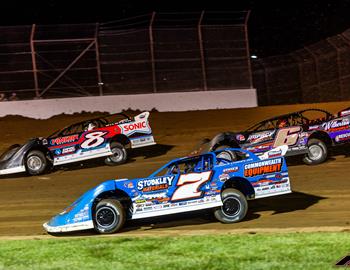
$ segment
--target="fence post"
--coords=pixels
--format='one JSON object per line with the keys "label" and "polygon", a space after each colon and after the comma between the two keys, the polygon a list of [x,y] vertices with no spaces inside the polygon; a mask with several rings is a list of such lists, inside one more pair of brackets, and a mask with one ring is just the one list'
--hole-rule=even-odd
{"label": "fence post", "polygon": [[337,59],[336,57],[338,73],[338,81],[340,93],[342,100],[345,99],[344,91],[343,86],[341,80],[341,75],[340,60],[340,56],[339,51],[337,47],[330,38],[326,38],[327,42],[331,44],[330,45],[336,50]]}
{"label": "fence post", "polygon": [[96,62],[97,73],[98,79],[99,95],[102,96],[103,94],[103,85],[101,73],[100,61],[99,48],[98,37],[99,23],[96,23],[95,38],[95,44]]}
{"label": "fence post", "polygon": [[198,35],[200,52],[201,62],[202,71],[203,83],[203,87],[204,91],[206,91],[208,90],[207,83],[207,77],[205,64],[204,53],[204,49],[202,36],[202,32],[201,25],[204,15],[204,11],[202,11],[198,22]]}
{"label": "fence post", "polygon": [[38,79],[37,72],[37,68],[36,59],[34,42],[34,38],[36,26],[34,23],[32,26],[30,38],[30,46],[31,50],[32,66],[34,79],[35,93],[36,97],[38,97],[40,96],[39,91]]}
{"label": "fence post", "polygon": [[320,94],[321,87],[320,82],[319,66],[317,56],[313,53],[311,49],[310,49],[306,46],[305,45],[304,49],[309,52],[313,59],[315,64],[315,70],[317,82],[318,91],[319,95],[317,98],[317,100],[313,100],[313,102],[320,102],[324,101]]}
{"label": "fence post", "polygon": [[155,66],[154,47],[153,28],[153,24],[156,12],[152,12],[149,28],[149,34],[150,48],[151,64],[152,70],[152,74],[153,92],[156,93],[157,91],[156,75]]}
{"label": "fence post", "polygon": [[252,11],[248,10],[246,15],[244,25],[245,38],[246,50],[247,60],[248,68],[248,72],[250,88],[253,88],[252,74],[252,70],[250,58],[249,45],[248,35],[248,31],[247,27],[249,16],[250,18],[250,12]]}

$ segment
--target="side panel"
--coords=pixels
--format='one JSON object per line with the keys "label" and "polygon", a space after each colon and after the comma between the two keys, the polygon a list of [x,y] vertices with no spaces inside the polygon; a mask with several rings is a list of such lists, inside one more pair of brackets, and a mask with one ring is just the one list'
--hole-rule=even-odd
{"label": "side panel", "polygon": [[132,219],[164,215],[210,208],[222,205],[220,194],[220,188],[215,182],[213,175],[214,171],[206,171],[200,173],[178,174],[170,175],[119,182],[117,181],[117,187],[123,190],[130,195],[133,203],[133,212]]}

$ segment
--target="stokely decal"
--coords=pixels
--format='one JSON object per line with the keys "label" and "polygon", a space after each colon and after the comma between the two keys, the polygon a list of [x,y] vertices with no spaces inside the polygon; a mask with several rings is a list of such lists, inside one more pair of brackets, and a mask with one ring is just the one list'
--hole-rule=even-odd
{"label": "stokely decal", "polygon": [[166,189],[170,186],[172,185],[173,180],[175,176],[163,176],[165,177],[160,177],[151,179],[147,179],[138,181],[137,186],[138,190],[142,190],[144,192],[148,192],[153,191]]}
{"label": "stokely decal", "polygon": [[259,175],[270,173],[278,172],[281,171],[282,167],[282,159],[280,158],[276,158],[278,159],[269,160],[258,162],[248,164],[244,166],[244,176],[247,177],[253,177]]}
{"label": "stokely decal", "polygon": [[73,142],[79,139],[79,135],[75,134],[77,135],[73,135],[62,137],[60,137],[53,139],[50,140],[50,144],[53,145],[59,145]]}

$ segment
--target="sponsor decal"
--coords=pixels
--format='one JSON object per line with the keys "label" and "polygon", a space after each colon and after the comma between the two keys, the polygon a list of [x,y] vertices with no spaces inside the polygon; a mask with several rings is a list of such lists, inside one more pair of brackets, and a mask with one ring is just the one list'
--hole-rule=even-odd
{"label": "sponsor decal", "polygon": [[70,153],[75,151],[75,147],[73,146],[71,147],[70,147],[62,149],[62,154],[65,154]]}
{"label": "sponsor decal", "polygon": [[63,137],[59,137],[54,139],[51,139],[50,142],[51,145],[59,145],[73,142],[79,139],[79,135],[77,133],[76,135],[72,135]]}
{"label": "sponsor decal", "polygon": [[264,132],[260,133],[252,134],[248,137],[248,141],[256,143],[257,142],[269,139],[271,139],[273,134],[276,132],[274,131],[267,131],[269,132]]}
{"label": "sponsor decal", "polygon": [[239,168],[237,165],[236,167],[232,167],[224,169],[223,172],[226,173],[233,173],[238,171],[239,169]]}
{"label": "sponsor decal", "polygon": [[236,139],[239,141],[244,141],[245,139],[245,137],[241,134],[237,135],[236,134]]}
{"label": "sponsor decal", "polygon": [[309,126],[309,130],[314,130],[319,128],[319,125],[312,125],[314,126]]}
{"label": "sponsor decal", "polygon": [[135,187],[134,186],[132,182],[126,182],[125,184],[124,182],[124,187],[131,189]]}
{"label": "sponsor decal", "polygon": [[144,199],[139,199],[135,200],[136,205],[137,204],[144,203],[147,201]]}
{"label": "sponsor decal", "polygon": [[343,133],[345,134],[341,134],[335,137],[335,141],[338,142],[345,141],[350,139],[350,133]]}
{"label": "sponsor decal", "polygon": [[124,132],[127,132],[132,131],[138,129],[142,129],[147,127],[146,122],[147,121],[143,121],[143,122],[128,124],[127,124],[123,126]]}
{"label": "sponsor decal", "polygon": [[268,158],[272,158],[274,157],[281,156],[282,154],[282,150],[280,149],[276,150],[272,150],[268,152]]}
{"label": "sponsor decal", "polygon": [[54,155],[60,155],[61,154],[61,150],[60,149],[56,149],[54,153],[56,154]]}
{"label": "sponsor decal", "polygon": [[219,179],[222,183],[223,182],[229,179],[231,177],[227,174],[226,173],[219,175]]}
{"label": "sponsor decal", "polygon": [[144,192],[149,192],[153,191],[166,189],[170,186],[172,185],[173,180],[175,176],[163,176],[165,177],[160,177],[151,179],[147,179],[141,180],[137,182],[137,188],[138,190],[142,190]]}
{"label": "sponsor decal", "polygon": [[349,125],[349,119],[345,118],[347,119],[337,119],[327,122],[323,124],[322,123],[322,127],[326,130],[333,130],[331,131],[345,129],[347,125],[348,127]]}
{"label": "sponsor decal", "polygon": [[278,158],[276,159],[268,160],[264,161],[247,164],[244,167],[244,176],[247,177],[252,177],[265,174],[277,172],[281,171],[282,167],[282,158]]}

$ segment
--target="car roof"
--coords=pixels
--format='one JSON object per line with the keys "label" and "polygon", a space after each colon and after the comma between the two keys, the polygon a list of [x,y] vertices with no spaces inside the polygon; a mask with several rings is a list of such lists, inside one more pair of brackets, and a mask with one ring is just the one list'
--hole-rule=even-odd
{"label": "car roof", "polygon": [[306,109],[289,113],[288,114],[284,114],[270,118],[263,120],[255,124],[247,129],[248,130],[253,127],[257,125],[258,124],[270,121],[278,120],[279,119],[288,118],[292,116],[302,116],[303,113],[309,111],[316,111],[324,113],[327,115],[331,116],[333,115],[329,112],[325,110],[313,108],[309,109]]}

